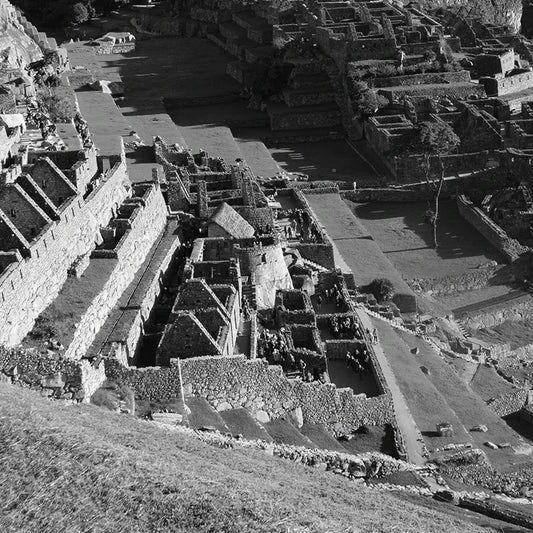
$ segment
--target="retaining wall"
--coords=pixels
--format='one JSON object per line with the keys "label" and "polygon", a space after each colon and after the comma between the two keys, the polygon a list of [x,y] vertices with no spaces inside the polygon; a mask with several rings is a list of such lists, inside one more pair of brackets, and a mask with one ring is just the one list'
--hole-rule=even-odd
{"label": "retaining wall", "polygon": [[128,194],[127,187],[128,180],[125,162],[121,161],[113,167],[105,181],[84,201],[81,195],[72,198],[63,208],[60,219],[52,223],[41,236],[31,247],[31,257],[9,265],[0,277],[0,343],[12,346],[20,343],[24,337],[32,328],[36,318],[54,300],[66,279],[68,269],[76,259],[89,253],[93,248],[101,227],[106,226],[111,218],[114,206],[121,204]]}
{"label": "retaining wall", "polygon": [[[189,392],[204,398],[216,409],[247,408],[253,413],[262,411],[272,418],[282,417],[300,406],[305,423],[321,423],[335,433],[352,432],[363,424],[370,425],[393,423],[394,417],[392,397],[389,393],[371,398],[361,395],[357,396],[349,389],[337,389],[334,385],[287,379],[280,366],[269,366],[263,359],[247,360],[242,356],[191,358],[181,362],[184,387]],[[108,378],[127,384],[134,389],[138,398],[155,402],[168,401],[178,396],[180,391],[178,367],[174,366],[167,368],[126,368],[115,360],[109,358],[106,362],[106,374]]]}
{"label": "retaining wall", "polygon": [[148,252],[164,228],[166,223],[167,208],[159,187],[154,185],[150,194],[145,195],[145,204],[135,218],[131,228],[120,242],[120,251],[114,268],[101,291],[95,297],[81,319],[76,326],[73,339],[65,353],[66,356],[76,359],[83,357],[95,338],[98,332],[125,289],[133,279],[138,269],[144,261]]}
{"label": "retaining wall", "polygon": [[499,252],[503,254],[510,264],[524,253],[530,249],[523,246],[516,240],[509,237],[503,229],[494,222],[480,209],[474,206],[474,204],[463,195],[457,197],[457,204],[460,214],[496,248]]}

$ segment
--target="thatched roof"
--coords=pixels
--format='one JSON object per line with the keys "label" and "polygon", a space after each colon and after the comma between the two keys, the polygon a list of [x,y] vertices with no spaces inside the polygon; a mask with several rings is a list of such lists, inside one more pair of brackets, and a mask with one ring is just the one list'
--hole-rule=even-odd
{"label": "thatched roof", "polygon": [[221,228],[230,236],[234,238],[248,238],[253,236],[255,231],[253,227],[238,213],[229,205],[225,202],[223,202],[210,218],[210,223],[218,225]]}

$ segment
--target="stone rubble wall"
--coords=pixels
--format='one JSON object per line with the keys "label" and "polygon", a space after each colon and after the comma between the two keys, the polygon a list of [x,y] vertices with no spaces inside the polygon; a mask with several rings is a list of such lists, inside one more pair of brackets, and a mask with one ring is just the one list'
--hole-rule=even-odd
{"label": "stone rubble wall", "polygon": [[67,277],[68,269],[76,259],[88,253],[93,249],[101,227],[107,225],[112,216],[113,206],[121,204],[128,194],[127,186],[128,180],[125,162],[121,161],[115,165],[108,175],[107,179],[84,201],[81,195],[73,198],[63,209],[60,220],[52,223],[37,241],[31,245],[32,256],[17,263],[12,264],[0,275],[0,343],[11,346],[19,344],[25,336],[32,328],[37,317],[55,299]]}
{"label": "stone rubble wall", "polygon": [[519,389],[511,393],[506,394],[490,400],[487,402],[489,406],[498,416],[503,417],[517,413],[527,404],[528,398],[528,389]]}
{"label": "stone rubble wall", "polygon": [[484,329],[496,326],[505,322],[521,322],[533,317],[533,303],[529,297],[527,300],[518,300],[515,302],[509,302],[502,304],[498,307],[494,307],[480,310],[478,313],[460,317],[458,317],[465,328],[472,330]]}
{"label": "stone rubble wall", "polygon": [[504,230],[493,221],[480,209],[474,206],[472,202],[463,195],[457,197],[457,204],[460,214],[500,252],[504,255],[508,262],[511,263],[517,259],[521,255],[530,249],[522,245],[515,239],[510,238]]}
{"label": "stone rubble wall", "polygon": [[[263,359],[247,360],[242,356],[193,358],[181,361],[184,388],[188,392],[204,398],[218,411],[235,408],[247,408],[254,414],[275,418],[285,416],[298,407],[302,409],[304,422],[323,424],[333,433],[342,434],[351,432],[363,425],[378,425],[394,423],[394,417],[392,397],[389,393],[371,398],[361,395],[354,395],[350,389],[338,389],[332,384],[327,384],[288,379],[279,366],[269,366]],[[106,359],[106,374],[109,379],[126,384],[134,390],[138,398],[155,402],[169,401],[180,394],[178,367],[126,368],[115,360]]]}
{"label": "stone rubble wall", "polygon": [[66,357],[77,359],[83,357],[95,338],[98,332],[125,289],[132,281],[137,271],[144,261],[153,244],[165,227],[167,218],[167,208],[159,186],[154,186],[145,201],[145,205],[135,219],[135,223],[126,234],[127,238],[121,241],[121,250],[112,273],[101,291],[94,299],[76,327],[73,339],[65,353]]}
{"label": "stone rubble wall", "polygon": [[75,361],[68,359],[56,352],[40,353],[36,350],[21,349],[19,348],[11,349],[0,347],[0,381],[2,380],[41,391],[44,396],[77,401],[88,401],[92,393],[98,388],[105,378],[104,365],[100,365],[99,369],[93,368],[88,361]]}

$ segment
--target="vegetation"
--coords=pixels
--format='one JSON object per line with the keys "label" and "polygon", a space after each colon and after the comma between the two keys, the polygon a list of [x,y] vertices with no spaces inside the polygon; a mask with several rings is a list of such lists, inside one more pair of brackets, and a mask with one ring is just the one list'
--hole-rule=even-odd
{"label": "vegetation", "polygon": [[1,530],[8,532],[68,532],[109,531],[119,533],[178,532],[193,531],[198,533],[277,532],[383,532],[395,530],[401,523],[401,531],[464,533],[497,530],[486,527],[492,522],[430,501],[366,490],[342,477],[276,459],[255,451],[218,449],[126,415],[111,413],[90,405],[63,406],[43,399],[38,393],[0,383],[0,461],[0,495],[2,499]]}
{"label": "vegetation", "polygon": [[56,87],[52,86],[38,91],[37,96],[38,103],[47,114],[53,122],[68,122],[73,119],[76,113],[76,109],[70,92],[68,87]]}
{"label": "vegetation", "polygon": [[[431,223],[433,227],[434,248],[438,248],[437,226],[439,211],[439,200],[444,182],[444,165],[441,158],[444,155],[449,154],[456,150],[460,143],[460,139],[455,133],[450,125],[443,121],[430,122],[426,121],[419,124],[413,139],[411,150],[417,153],[422,153],[424,158],[424,168],[427,185],[433,194],[434,198],[434,207],[432,211],[427,213],[427,221]],[[438,158],[440,169],[440,173],[438,178],[431,178],[431,159],[434,155]]]}
{"label": "vegetation", "polygon": [[394,287],[392,283],[389,279],[383,278],[375,278],[368,286],[368,292],[374,295],[378,303],[383,303],[392,300],[394,293]]}
{"label": "vegetation", "polygon": [[13,0],[13,3],[21,8],[31,21],[40,25],[58,27],[71,24],[80,24],[95,16],[96,13],[107,12],[114,10],[124,2],[121,0]]}

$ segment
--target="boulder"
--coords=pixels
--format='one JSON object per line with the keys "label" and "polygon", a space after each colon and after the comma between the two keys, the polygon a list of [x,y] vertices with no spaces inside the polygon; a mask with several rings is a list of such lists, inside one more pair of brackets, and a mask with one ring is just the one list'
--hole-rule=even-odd
{"label": "boulder", "polygon": [[63,388],[66,383],[64,375],[60,373],[53,373],[55,374],[50,374],[42,377],[40,381],[42,386],[46,388]]}
{"label": "boulder", "polygon": [[493,449],[497,449],[498,447],[499,446],[490,441],[487,441],[483,444],[489,448]]}
{"label": "boulder", "polygon": [[454,435],[454,430],[452,424],[447,422],[442,422],[444,423],[437,424],[437,431],[441,437],[453,437]]}
{"label": "boulder", "polygon": [[232,407],[230,403],[222,401],[224,402],[220,402],[216,407],[216,410],[219,412],[232,409]]}
{"label": "boulder", "polygon": [[157,422],[172,425],[176,425],[181,423],[183,419],[182,415],[175,413],[166,413],[158,412],[156,413],[152,413],[152,419]]}
{"label": "boulder", "polygon": [[482,432],[484,433],[488,431],[488,429],[486,425],[481,424],[474,427],[473,427],[471,431]]}
{"label": "boulder", "polygon": [[254,417],[259,423],[267,423],[270,421],[270,417],[267,412],[266,412],[262,410],[259,410],[255,412]]}
{"label": "boulder", "polygon": [[292,410],[289,414],[290,418],[293,423],[298,429],[302,427],[304,422],[303,421],[303,415],[301,407],[297,407],[296,409]]}

